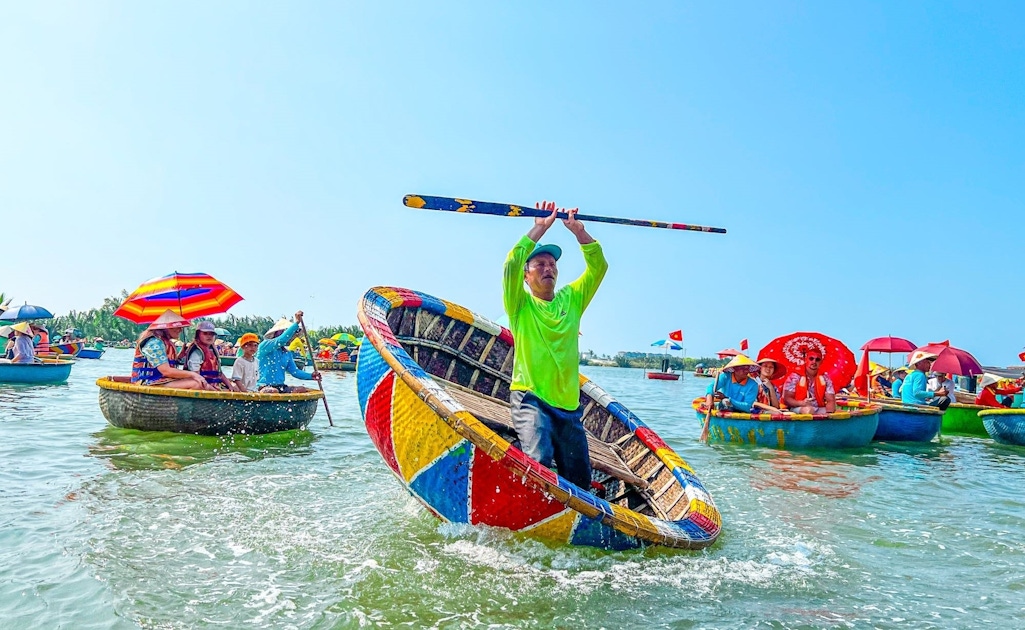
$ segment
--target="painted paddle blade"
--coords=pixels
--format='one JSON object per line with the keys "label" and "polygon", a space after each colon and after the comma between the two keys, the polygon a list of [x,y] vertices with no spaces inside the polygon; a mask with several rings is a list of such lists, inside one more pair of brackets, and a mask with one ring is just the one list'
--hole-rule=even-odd
{"label": "painted paddle blade", "polygon": [[[421,195],[406,195],[402,203],[409,208],[515,217],[545,217],[550,215],[550,211],[541,210],[532,207],[464,199]],[[577,214],[577,220],[588,222],[598,222],[615,224],[725,234],[727,229],[722,228],[658,221],[642,220]],[[564,219],[568,218],[568,213],[560,212],[558,216]]]}

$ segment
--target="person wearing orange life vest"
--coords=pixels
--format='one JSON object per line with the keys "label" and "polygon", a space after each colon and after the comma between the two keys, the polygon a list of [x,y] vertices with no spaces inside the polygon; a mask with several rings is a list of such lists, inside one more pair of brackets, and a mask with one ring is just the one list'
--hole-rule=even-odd
{"label": "person wearing orange life vest", "polygon": [[193,340],[183,350],[181,356],[184,369],[190,372],[198,372],[208,384],[216,388],[224,387],[232,391],[239,391],[239,387],[221,371],[219,356],[213,347],[216,339],[216,332],[214,324],[209,321],[203,321],[197,327]]}
{"label": "person wearing orange life vest", "polygon": [[803,374],[795,373],[791,374],[784,383],[783,392],[783,402],[792,412],[806,414],[814,414],[833,413],[836,409],[834,385],[828,375],[820,373],[823,356],[822,351],[814,347],[806,350]]}
{"label": "person wearing orange life vest", "polygon": [[786,367],[774,359],[767,357],[756,361],[760,367],[760,374],[756,379],[759,388],[756,402],[756,406],[763,410],[770,411],[781,411],[779,397],[776,387],[772,381],[782,379],[787,371]]}
{"label": "person wearing orange life vest", "polygon": [[141,334],[137,342],[132,367],[131,381],[133,384],[183,389],[214,389],[198,373],[190,372],[174,367],[178,356],[173,342],[179,338],[182,329],[190,325],[189,320],[183,318],[169,308]]}

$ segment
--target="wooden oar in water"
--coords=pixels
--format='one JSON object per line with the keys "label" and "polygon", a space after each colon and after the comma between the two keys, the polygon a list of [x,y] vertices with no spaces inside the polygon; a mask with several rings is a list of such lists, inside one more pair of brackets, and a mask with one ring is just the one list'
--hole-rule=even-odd
{"label": "wooden oar in water", "polygon": [[[306,345],[308,349],[311,362],[314,366],[314,372],[317,371],[315,363],[315,359],[310,339],[302,317],[300,316],[298,320]],[[329,421],[329,426],[334,427],[325,393],[322,399],[327,417]],[[321,380],[317,380],[320,391],[324,394],[324,389]]]}
{"label": "wooden oar in water", "polygon": [[[549,217],[552,211],[510,204],[477,201],[465,199],[422,195],[405,195],[403,202],[405,206],[413,208],[498,216],[521,217]],[[726,234],[726,229],[722,228],[649,220],[642,220],[577,214],[576,219],[580,221],[598,222],[625,225]],[[568,212],[559,212],[558,217],[564,219],[569,217]]]}

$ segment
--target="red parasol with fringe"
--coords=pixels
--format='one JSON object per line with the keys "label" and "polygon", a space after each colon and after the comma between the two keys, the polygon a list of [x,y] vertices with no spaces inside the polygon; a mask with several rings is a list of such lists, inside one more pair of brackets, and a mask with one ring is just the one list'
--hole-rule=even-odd
{"label": "red parasol with fringe", "polygon": [[[829,376],[836,391],[849,385],[857,370],[857,362],[851,350],[839,340],[817,332],[797,332],[774,339],[759,352],[758,359],[771,358],[785,365],[791,373],[804,374],[804,354],[811,349],[817,349],[823,354],[821,372]],[[781,385],[781,381],[775,384]]]}

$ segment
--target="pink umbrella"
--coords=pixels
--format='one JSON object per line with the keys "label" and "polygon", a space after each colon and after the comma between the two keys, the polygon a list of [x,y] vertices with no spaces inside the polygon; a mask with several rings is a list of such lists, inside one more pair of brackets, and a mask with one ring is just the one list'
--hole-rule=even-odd
{"label": "pink umbrella", "polygon": [[724,359],[728,357],[733,357],[742,353],[738,350],[730,348],[731,349],[726,349],[718,351],[717,355],[720,359]]}
{"label": "pink umbrella", "polygon": [[981,374],[985,371],[975,357],[968,352],[949,345],[949,340],[937,343],[931,343],[917,349],[937,355],[937,359],[933,362],[932,371],[969,376]]}
{"label": "pink umbrella", "polygon": [[914,343],[906,339],[889,336],[872,339],[865,343],[860,349],[864,351],[886,353],[913,352],[916,347]]}

